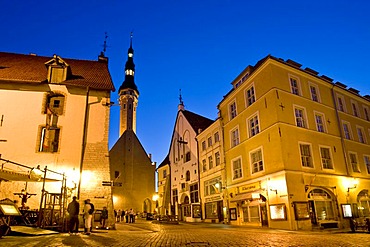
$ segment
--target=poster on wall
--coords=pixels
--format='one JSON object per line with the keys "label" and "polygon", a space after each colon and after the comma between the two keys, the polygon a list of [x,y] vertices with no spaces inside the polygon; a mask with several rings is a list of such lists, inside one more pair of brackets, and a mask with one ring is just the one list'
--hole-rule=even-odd
{"label": "poster on wall", "polygon": [[286,220],[286,208],[285,204],[277,204],[275,205],[270,205],[270,216],[271,220]]}
{"label": "poster on wall", "polygon": [[230,220],[237,220],[237,215],[236,208],[231,208],[229,209],[230,215]]}
{"label": "poster on wall", "polygon": [[309,209],[309,205],[308,202],[293,202],[295,215],[295,219],[298,220],[303,220],[310,219]]}
{"label": "poster on wall", "polygon": [[351,204],[341,204],[341,206],[343,214],[343,218],[351,218],[353,216]]}

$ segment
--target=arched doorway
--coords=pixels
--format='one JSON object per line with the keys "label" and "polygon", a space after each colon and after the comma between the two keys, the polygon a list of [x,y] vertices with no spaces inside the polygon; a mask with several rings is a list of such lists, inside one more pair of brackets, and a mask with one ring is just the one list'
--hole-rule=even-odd
{"label": "arched doorway", "polygon": [[182,198],[180,208],[181,206],[181,216],[180,220],[185,221],[186,221],[186,217],[191,217],[191,207],[190,200],[188,195],[183,195]]}
{"label": "arched doorway", "polygon": [[325,222],[337,220],[336,216],[335,205],[336,198],[334,194],[322,188],[315,188],[308,192],[309,211],[310,213],[311,223],[314,225],[321,225]]}
{"label": "arched doorway", "polygon": [[143,211],[149,213],[153,213],[152,210],[151,200],[147,198],[144,200],[143,207]]}
{"label": "arched doorway", "polygon": [[357,198],[358,208],[358,216],[361,217],[369,217],[370,215],[370,199],[368,195],[368,190],[363,190],[358,194]]}

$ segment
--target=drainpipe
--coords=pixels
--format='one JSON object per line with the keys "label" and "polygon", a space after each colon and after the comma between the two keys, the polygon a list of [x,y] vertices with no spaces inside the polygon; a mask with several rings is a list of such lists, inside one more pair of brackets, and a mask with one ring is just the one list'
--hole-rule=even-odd
{"label": "drainpipe", "polygon": [[334,93],[334,88],[335,86],[334,83],[331,89],[331,92],[334,105],[334,108],[336,113],[336,117],[337,119],[340,136],[342,147],[344,158],[344,162],[346,167],[346,171],[348,176],[350,175],[349,172],[347,156],[347,151],[343,135],[341,121],[340,122],[339,112],[338,112],[336,99]]}
{"label": "drainpipe", "polygon": [[89,92],[90,90],[89,85],[86,89],[86,96],[85,109],[84,118],[83,133],[81,147],[80,169],[79,179],[77,195],[78,201],[80,198],[80,192],[82,175],[83,167],[83,163],[86,145],[87,126],[88,122],[88,117],[87,119],[88,112]]}

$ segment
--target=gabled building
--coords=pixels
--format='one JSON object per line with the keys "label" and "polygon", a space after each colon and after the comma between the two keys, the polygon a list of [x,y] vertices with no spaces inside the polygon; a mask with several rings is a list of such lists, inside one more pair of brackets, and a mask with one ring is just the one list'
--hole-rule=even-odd
{"label": "gabled building", "polygon": [[157,204],[157,213],[161,215],[169,215],[171,208],[171,181],[170,164],[169,157],[168,154],[165,158],[157,168],[157,179],[158,183],[157,186],[158,190],[157,191],[158,195]]}
{"label": "gabled building", "polygon": [[[108,59],[102,54],[97,61],[91,61],[63,58],[57,55],[50,57],[0,52],[0,155],[2,165],[0,173],[0,198],[7,198],[20,201],[19,192],[31,194],[24,206],[31,209],[41,209],[40,202],[42,194],[46,205],[52,202],[48,199],[55,198],[59,204],[54,206],[66,205],[73,195],[77,195],[82,205],[84,199],[90,198],[96,209],[101,209],[105,206],[110,210],[109,223],[114,224],[111,187],[102,186],[102,181],[110,179],[108,152],[109,114],[110,98],[110,92],[115,91],[108,68]],[[45,187],[42,193],[42,175],[35,176],[35,171],[39,173],[47,170]],[[58,209],[59,217],[64,217],[63,210]],[[64,174],[66,178],[66,184],[62,183]]]}
{"label": "gabled building", "polygon": [[136,111],[138,102],[139,92],[134,80],[135,66],[133,59],[134,51],[132,47],[132,35],[131,38],[127,61],[125,65],[125,78],[118,91],[120,108],[120,137],[109,152],[111,172],[111,180],[113,183],[113,194],[114,208],[117,210],[123,210],[132,209],[136,212],[152,212],[152,197],[155,192],[155,163],[151,161],[150,155],[146,153],[136,134]]}
{"label": "gabled building", "polygon": [[199,188],[200,179],[199,174],[198,151],[198,146],[196,138],[197,134],[212,124],[214,121],[189,111],[185,110],[184,105],[180,96],[180,102],[171,141],[169,153],[169,159],[171,178],[171,214],[178,215],[180,221],[184,221],[193,222],[201,220],[201,201],[199,195],[200,186]]}
{"label": "gabled building", "polygon": [[224,136],[224,149],[227,177],[227,193],[229,197],[229,217],[231,224],[263,226],[286,229],[311,229],[315,227],[327,228],[336,227],[349,227],[349,217],[369,217],[370,201],[368,194],[370,187],[370,105],[369,96],[362,97],[356,89],[348,88],[340,82],[333,83],[332,79],[309,68],[302,69],[300,64],[290,60],[285,61],[268,55],[254,66],[249,66],[232,82],[233,88],[218,105]]}

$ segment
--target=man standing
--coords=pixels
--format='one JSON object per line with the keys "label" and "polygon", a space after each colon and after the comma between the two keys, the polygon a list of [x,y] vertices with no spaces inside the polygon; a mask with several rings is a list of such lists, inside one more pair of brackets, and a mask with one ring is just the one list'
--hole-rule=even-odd
{"label": "man standing", "polygon": [[84,212],[85,228],[85,233],[86,235],[90,235],[91,234],[92,226],[92,219],[94,210],[94,206],[91,202],[90,204],[90,199],[86,199],[88,200],[85,200]]}
{"label": "man standing", "polygon": [[78,198],[75,196],[74,195],[72,202],[69,203],[68,206],[67,210],[69,214],[69,233],[71,234],[75,233],[76,235],[78,232],[79,221],[78,218],[80,206],[76,199]]}

